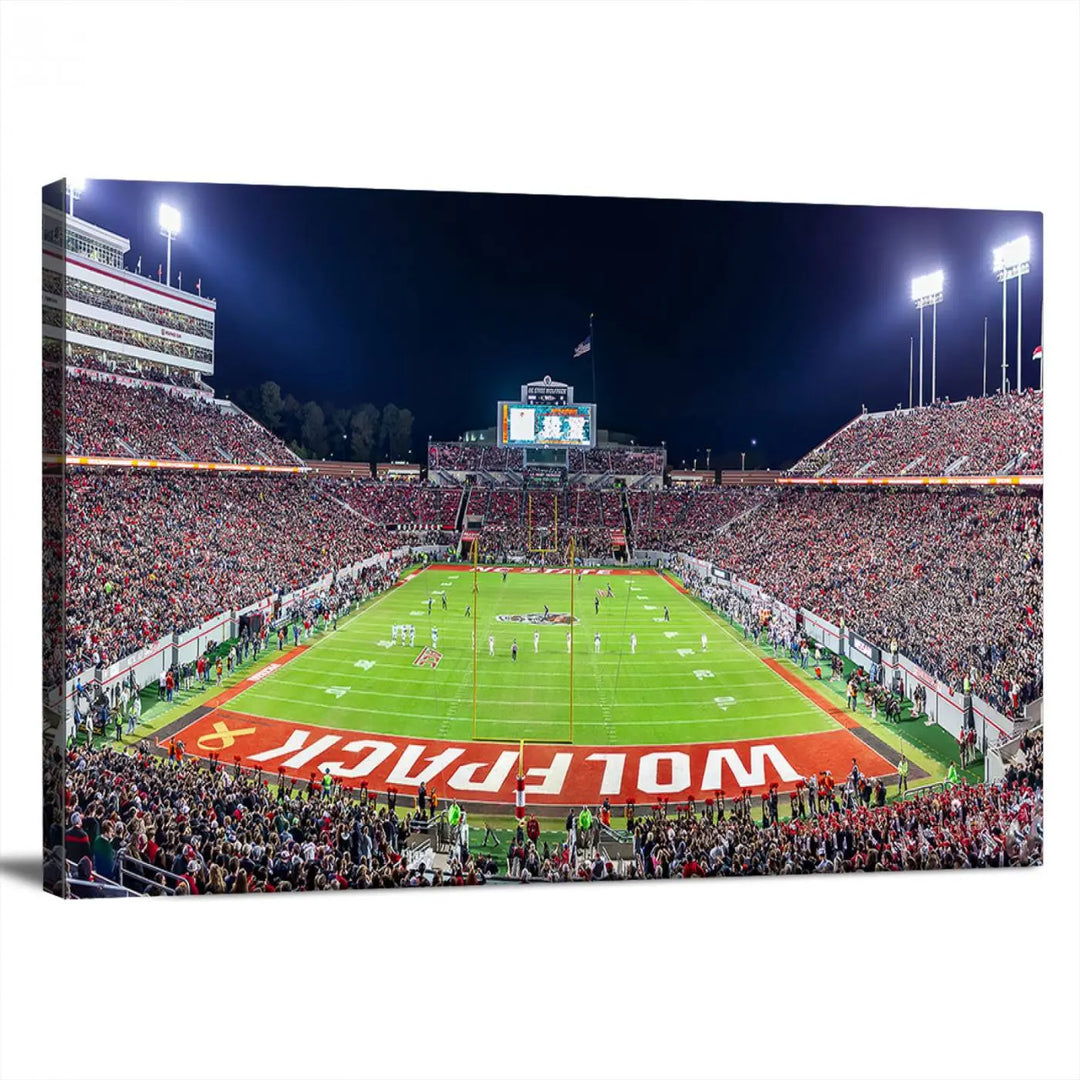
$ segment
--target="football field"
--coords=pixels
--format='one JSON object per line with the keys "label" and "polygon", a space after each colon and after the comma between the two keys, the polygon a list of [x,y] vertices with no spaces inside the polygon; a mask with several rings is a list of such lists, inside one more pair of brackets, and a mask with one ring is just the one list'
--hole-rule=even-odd
{"label": "football field", "polygon": [[[742,636],[660,574],[650,571],[585,572],[578,580],[568,573],[480,572],[474,604],[472,569],[436,566],[413,575],[277,671],[251,685],[230,701],[230,710],[273,719],[369,732],[449,740],[489,739],[511,742],[571,742],[593,746],[692,743],[810,734],[835,728],[839,725],[797,689],[777,676],[742,641]],[[575,617],[572,652],[568,643],[572,583]],[[571,666],[573,683],[573,727],[571,739]],[[474,680],[473,635],[475,624],[477,643]]]}

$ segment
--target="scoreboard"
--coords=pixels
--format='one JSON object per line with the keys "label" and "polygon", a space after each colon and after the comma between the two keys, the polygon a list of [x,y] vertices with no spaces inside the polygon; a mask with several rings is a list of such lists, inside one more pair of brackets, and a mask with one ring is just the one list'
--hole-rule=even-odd
{"label": "scoreboard", "polygon": [[497,428],[499,445],[517,447],[560,447],[589,448],[595,445],[595,406],[587,404],[559,404],[516,402],[499,402]]}

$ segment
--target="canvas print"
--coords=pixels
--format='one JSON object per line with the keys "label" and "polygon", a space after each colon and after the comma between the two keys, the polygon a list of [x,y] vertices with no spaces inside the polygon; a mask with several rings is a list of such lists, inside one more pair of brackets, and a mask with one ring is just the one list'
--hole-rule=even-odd
{"label": "canvas print", "polygon": [[43,568],[43,873],[48,892],[78,899],[1031,867],[1043,862],[1042,768],[1043,408],[1041,214],[1028,211],[794,205],[65,179],[42,189]]}

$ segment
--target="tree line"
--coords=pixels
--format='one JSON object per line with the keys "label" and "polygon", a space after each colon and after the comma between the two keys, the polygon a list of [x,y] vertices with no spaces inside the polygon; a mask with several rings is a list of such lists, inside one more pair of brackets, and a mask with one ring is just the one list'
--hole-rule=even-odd
{"label": "tree line", "polygon": [[235,396],[237,405],[280,438],[298,455],[306,459],[333,459],[363,462],[406,459],[410,453],[414,418],[411,410],[389,403],[380,408],[370,403],[364,403],[355,408],[333,408],[311,400],[303,404],[291,393],[282,395],[281,386],[268,380],[256,388],[246,387]]}

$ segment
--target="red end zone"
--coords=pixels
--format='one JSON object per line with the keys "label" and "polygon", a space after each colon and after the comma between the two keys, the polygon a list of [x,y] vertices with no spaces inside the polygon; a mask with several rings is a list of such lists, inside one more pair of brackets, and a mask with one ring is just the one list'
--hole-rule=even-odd
{"label": "red end zone", "polygon": [[[606,798],[650,804],[660,797],[676,800],[714,796],[721,789],[729,797],[746,788],[760,795],[775,783],[786,792],[809,773],[828,768],[839,782],[849,773],[853,757],[867,776],[891,775],[895,768],[845,729],[807,735],[678,746],[585,746],[527,745],[523,753],[528,804],[568,805],[595,804]],[[237,759],[243,766],[304,779],[326,768],[345,785],[383,791],[392,786],[404,793],[423,782],[446,798],[513,805],[519,753],[517,744],[458,742],[392,736],[309,726],[218,709],[189,724],[180,734],[187,752],[204,758],[216,753],[226,765]]]}
{"label": "red end zone", "polygon": [[[585,576],[659,576],[655,569],[641,567],[625,568],[591,568],[579,567],[572,570],[568,567],[530,567],[519,565],[482,565],[475,567],[466,563],[434,563],[407,576],[404,580],[410,580],[417,573],[428,571],[471,573],[475,570],[485,574],[498,574],[507,573],[537,575],[568,575],[573,573]],[[677,582],[671,582],[678,587]]]}

